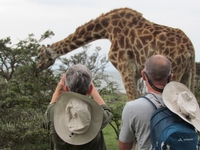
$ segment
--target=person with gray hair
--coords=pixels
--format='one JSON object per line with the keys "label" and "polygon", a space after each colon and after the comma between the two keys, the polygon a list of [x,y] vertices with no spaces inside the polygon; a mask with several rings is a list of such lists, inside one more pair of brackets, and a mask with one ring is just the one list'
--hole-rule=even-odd
{"label": "person with gray hair", "polygon": [[[155,110],[155,109],[150,102],[145,99],[145,98],[141,97],[137,99],[126,103],[122,113],[122,120],[120,133],[119,138],[119,144],[120,150],[128,150],[135,149],[136,144],[137,145],[137,149],[142,150],[150,150],[151,148],[150,131],[150,122],[151,116]],[[171,63],[167,57],[160,55],[153,55],[146,60],[144,69],[141,72],[142,77],[146,84],[146,85],[148,92],[145,97],[149,98],[150,100],[158,105],[158,107],[164,106],[164,103],[162,99],[162,92],[166,84],[171,81],[173,75],[171,72]]]}
{"label": "person with gray hair", "polygon": [[90,71],[86,66],[79,64],[69,68],[66,73],[66,78],[65,83],[69,91],[71,91],[76,92],[81,94],[86,95],[90,89],[90,85],[92,82],[92,75]]}
{"label": "person with gray hair", "polygon": [[[79,64],[73,66],[68,68],[65,75],[64,74],[62,78],[58,84],[50,102],[44,115],[44,127],[49,129],[50,137],[50,150],[107,150],[103,135],[102,130],[111,120],[113,116],[111,112],[109,107],[107,106],[92,82],[92,74],[86,66]],[[92,95],[93,99],[89,98],[88,95]]]}

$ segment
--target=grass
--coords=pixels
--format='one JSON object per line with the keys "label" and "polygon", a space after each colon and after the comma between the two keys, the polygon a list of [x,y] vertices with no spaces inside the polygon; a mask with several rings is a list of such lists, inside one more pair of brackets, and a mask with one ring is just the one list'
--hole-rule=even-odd
{"label": "grass", "polygon": [[[111,100],[106,102],[108,103],[110,108],[111,108],[111,111],[113,111],[113,115],[121,116],[122,115],[118,115],[122,112],[122,108],[123,108],[126,101],[128,101],[127,95],[122,93],[119,94],[115,97],[110,97],[110,95],[104,95],[104,97],[103,98],[107,100]],[[108,150],[119,150],[118,138],[114,130],[110,124],[108,124],[103,130],[104,137],[106,144]],[[117,100],[116,98],[117,96]]]}
{"label": "grass", "polygon": [[106,144],[108,150],[119,150],[118,141],[117,135],[115,134],[114,130],[109,123],[103,130],[103,132]]}

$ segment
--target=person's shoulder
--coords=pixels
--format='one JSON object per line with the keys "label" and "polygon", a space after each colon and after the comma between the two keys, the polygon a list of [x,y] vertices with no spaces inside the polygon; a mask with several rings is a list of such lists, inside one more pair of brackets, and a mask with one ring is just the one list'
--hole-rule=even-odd
{"label": "person's shoulder", "polygon": [[142,103],[140,102],[145,101],[145,98],[144,97],[141,97],[137,98],[137,99],[126,102],[126,104],[133,104]]}
{"label": "person's shoulder", "polygon": [[141,107],[145,104],[143,103],[147,103],[146,102],[145,98],[141,97],[138,97],[140,98],[127,102],[126,101],[126,106],[129,107]]}
{"label": "person's shoulder", "polygon": [[143,115],[144,112],[148,112],[149,105],[150,107],[151,105],[147,100],[143,98],[139,98],[134,100],[128,102],[127,101],[123,110],[123,113],[127,115],[131,115],[131,118],[137,118],[139,116]]}
{"label": "person's shoulder", "polygon": [[54,103],[52,103],[48,104],[47,109],[47,111],[49,111],[53,109],[56,103],[55,101]]}

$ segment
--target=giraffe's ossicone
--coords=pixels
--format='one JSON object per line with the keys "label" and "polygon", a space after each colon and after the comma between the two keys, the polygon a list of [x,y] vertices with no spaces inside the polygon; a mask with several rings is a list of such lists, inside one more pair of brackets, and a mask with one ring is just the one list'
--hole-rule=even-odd
{"label": "giraffe's ossicone", "polygon": [[189,38],[185,34],[184,32],[179,29],[157,24],[149,21],[144,18],[140,12],[127,8],[122,8],[118,9],[115,9],[92,20],[77,28],[76,31],[64,39],[53,44],[48,47],[42,47],[39,52],[38,57],[38,69],[45,69],[52,65],[58,57],[98,39],[107,39],[111,42],[111,46],[108,55],[110,61],[116,69],[120,72],[127,94],[129,100],[134,100],[137,96],[137,81],[141,76],[140,72],[143,69],[145,60],[152,55],[157,54],[165,55],[172,63],[173,80],[181,82],[190,88],[193,93],[194,91],[196,69],[195,71],[195,53],[193,45]]}

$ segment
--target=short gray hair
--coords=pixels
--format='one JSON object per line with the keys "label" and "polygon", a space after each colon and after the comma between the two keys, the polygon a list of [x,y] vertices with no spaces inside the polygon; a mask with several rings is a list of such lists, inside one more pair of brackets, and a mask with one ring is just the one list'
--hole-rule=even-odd
{"label": "short gray hair", "polygon": [[170,60],[166,57],[161,55],[154,55],[150,57],[146,60],[145,65],[144,71],[145,71],[150,79],[150,80],[155,81],[162,81],[167,79],[171,73],[171,64]]}
{"label": "short gray hair", "polygon": [[78,65],[75,65],[71,67],[70,66],[66,72],[66,81],[65,83],[67,87],[68,85],[68,90],[74,92],[85,95],[89,92],[91,83],[92,81],[92,74],[90,70],[85,66],[80,64],[76,64]]}

